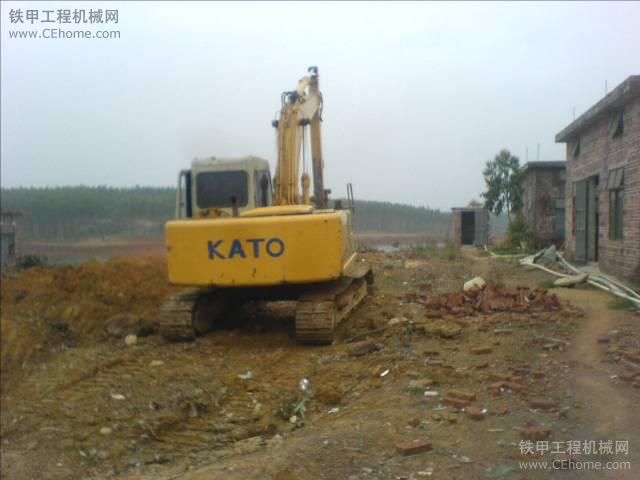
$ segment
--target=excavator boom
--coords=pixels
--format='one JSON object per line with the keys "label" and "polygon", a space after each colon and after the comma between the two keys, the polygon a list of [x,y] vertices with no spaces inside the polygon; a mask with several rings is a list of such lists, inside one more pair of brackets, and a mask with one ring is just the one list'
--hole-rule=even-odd
{"label": "excavator boom", "polygon": [[[299,81],[296,90],[282,93],[282,105],[278,120],[272,123],[277,128],[278,154],[275,181],[276,189],[274,201],[274,205],[285,205],[310,204],[310,178],[306,171],[305,134],[309,126],[311,131],[310,144],[311,142],[314,191],[314,200],[317,208],[326,208],[323,180],[323,168],[320,127],[322,107],[322,96],[319,90],[317,67],[310,67],[310,75],[303,78]],[[303,172],[300,176],[300,158],[302,152],[303,158]],[[299,188],[302,187],[302,195]]]}

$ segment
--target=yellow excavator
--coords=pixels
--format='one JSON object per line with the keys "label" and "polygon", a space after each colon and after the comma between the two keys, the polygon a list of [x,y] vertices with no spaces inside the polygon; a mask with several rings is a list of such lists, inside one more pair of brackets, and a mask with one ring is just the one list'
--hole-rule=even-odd
{"label": "yellow excavator", "polygon": [[[324,169],[321,142],[322,98],[317,67],[310,67],[307,75],[299,81],[296,89],[282,93],[279,117],[271,123],[277,130],[278,161],[273,185],[267,161],[256,157],[229,159],[207,158],[194,160],[190,169],[179,173],[175,219],[165,225],[169,283],[192,288],[170,298],[160,310],[159,331],[169,341],[189,341],[213,328],[218,319],[234,311],[239,304],[255,301],[296,300],[295,328],[297,341],[309,344],[330,344],[333,340],[336,326],[362,301],[373,278],[371,268],[356,253],[352,227],[353,199],[352,188],[348,186],[349,208],[327,208],[329,190],[324,189]],[[313,176],[313,199],[311,195],[311,178],[307,171],[307,142],[311,148],[311,168]]]}

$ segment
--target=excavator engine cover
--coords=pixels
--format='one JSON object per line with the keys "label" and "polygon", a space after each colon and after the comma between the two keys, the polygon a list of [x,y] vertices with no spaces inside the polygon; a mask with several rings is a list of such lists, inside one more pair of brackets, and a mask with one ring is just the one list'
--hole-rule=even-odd
{"label": "excavator engine cover", "polygon": [[193,286],[246,287],[323,282],[339,279],[352,255],[349,220],[347,211],[324,211],[320,213],[284,214],[273,207],[275,215],[171,221],[166,224],[166,240],[169,280],[172,284]]}

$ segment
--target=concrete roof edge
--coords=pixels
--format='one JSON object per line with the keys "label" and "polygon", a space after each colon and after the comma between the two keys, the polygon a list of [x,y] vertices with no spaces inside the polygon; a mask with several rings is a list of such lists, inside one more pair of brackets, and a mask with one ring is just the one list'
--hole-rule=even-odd
{"label": "concrete roof edge", "polygon": [[640,75],[631,75],[619,85],[584,113],[577,118],[555,136],[556,143],[565,143],[584,129],[589,126],[596,120],[609,111],[618,108],[631,99],[640,95]]}
{"label": "concrete roof edge", "polygon": [[525,163],[522,167],[524,171],[535,168],[566,168],[566,161],[533,161]]}

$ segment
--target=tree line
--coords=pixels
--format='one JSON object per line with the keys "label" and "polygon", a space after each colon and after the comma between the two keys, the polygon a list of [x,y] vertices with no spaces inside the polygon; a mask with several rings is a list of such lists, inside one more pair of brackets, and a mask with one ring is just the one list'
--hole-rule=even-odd
{"label": "tree line", "polygon": [[[75,187],[29,188],[3,188],[0,192],[2,209],[18,209],[24,212],[22,223],[23,234],[27,239],[56,241],[71,240],[149,237],[162,235],[164,223],[174,217],[176,190],[171,187],[145,187],[119,188],[102,186],[96,187],[79,186]],[[355,200],[354,228],[360,232],[415,233],[446,235],[450,229],[451,213],[425,207],[417,207],[387,202]],[[342,199],[344,207],[348,203]]]}

